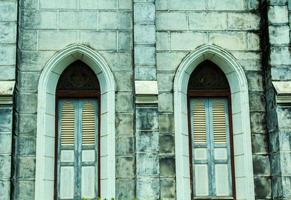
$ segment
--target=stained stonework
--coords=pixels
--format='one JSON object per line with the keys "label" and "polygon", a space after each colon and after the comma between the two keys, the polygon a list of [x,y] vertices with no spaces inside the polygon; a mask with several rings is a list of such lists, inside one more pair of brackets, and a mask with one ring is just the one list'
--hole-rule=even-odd
{"label": "stained stonework", "polygon": [[[291,164],[290,103],[278,103],[272,81],[291,81],[291,55],[290,51],[291,29],[291,0],[69,0],[0,0],[0,91],[8,82],[11,87],[10,96],[0,92],[0,199],[29,200],[34,198],[35,193],[37,130],[38,104],[38,82],[45,65],[53,55],[72,44],[80,44],[85,45],[102,56],[107,63],[115,79],[116,86],[115,111],[115,131],[116,147],[115,157],[116,165],[115,182],[116,190],[115,198],[119,200],[127,200],[135,198],[151,200],[158,199],[172,200],[177,198],[176,182],[175,135],[174,111],[176,106],[188,107],[184,105],[174,105],[173,83],[178,68],[185,57],[204,44],[218,46],[224,51],[231,54],[242,67],[248,82],[252,147],[253,176],[255,199],[291,199]],[[135,81],[157,81],[158,93],[151,104],[144,104],[137,102],[134,85]],[[12,97],[15,80],[16,84],[13,102]]]}

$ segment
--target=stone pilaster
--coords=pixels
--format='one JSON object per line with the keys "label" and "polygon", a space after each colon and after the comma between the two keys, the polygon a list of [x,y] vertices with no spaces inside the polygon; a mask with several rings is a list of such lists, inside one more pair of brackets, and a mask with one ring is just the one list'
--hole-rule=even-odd
{"label": "stone pilaster", "polygon": [[291,195],[291,147],[290,149],[291,143],[291,113],[290,99],[291,90],[289,86],[283,95],[287,95],[282,97],[281,89],[283,89],[282,86],[290,84],[291,79],[290,72],[291,63],[290,40],[290,16],[288,19],[288,6],[291,2],[286,0],[270,0],[267,4],[269,48],[269,59],[268,66],[266,69],[266,95],[268,115],[267,113],[270,148],[270,157],[272,169],[271,168],[272,176],[272,199],[290,199]]}

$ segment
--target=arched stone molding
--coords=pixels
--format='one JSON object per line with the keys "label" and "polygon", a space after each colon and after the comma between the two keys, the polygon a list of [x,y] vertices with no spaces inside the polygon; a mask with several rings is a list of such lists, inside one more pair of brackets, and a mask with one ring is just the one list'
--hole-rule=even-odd
{"label": "arched stone molding", "polygon": [[71,45],[57,53],[48,61],[43,70],[39,79],[38,92],[37,121],[36,168],[35,193],[35,200],[52,200],[54,191],[54,177],[55,147],[55,93],[58,80],[61,74],[68,65],[77,60],[80,60],[87,64],[96,74],[100,83],[101,95],[101,138],[100,136],[101,144],[101,197],[109,199],[115,197],[115,84],[114,77],[109,67],[104,58],[95,51],[84,45],[75,44],[77,45]]}
{"label": "arched stone molding", "polygon": [[241,66],[237,63],[235,58],[229,53],[223,49],[216,46],[208,45],[200,47],[192,53],[187,56],[183,60],[178,69],[174,81],[174,88],[175,140],[176,175],[176,191],[178,200],[190,200],[191,198],[189,163],[188,127],[187,100],[187,87],[190,76],[199,63],[205,60],[210,60],[220,67],[225,74],[228,80],[231,89],[232,109],[233,132],[234,148],[235,176],[236,190],[237,200],[251,200],[255,199],[254,190],[253,167],[252,162],[251,137],[250,122],[249,107],[248,86],[246,76]]}

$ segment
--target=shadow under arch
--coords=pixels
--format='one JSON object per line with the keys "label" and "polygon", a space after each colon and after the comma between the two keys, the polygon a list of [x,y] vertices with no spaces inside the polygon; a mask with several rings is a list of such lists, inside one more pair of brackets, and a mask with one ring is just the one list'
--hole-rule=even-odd
{"label": "shadow under arch", "polygon": [[54,156],[55,148],[55,95],[57,83],[62,72],[73,62],[79,60],[85,63],[93,70],[97,77],[100,85],[101,95],[101,130],[100,134],[101,138],[101,146],[102,146],[100,155],[102,164],[101,169],[101,197],[109,199],[115,197],[115,82],[114,77],[107,63],[103,57],[95,51],[87,46],[78,44],[68,46],[64,49],[56,53],[46,64],[40,76],[38,87],[37,123],[36,154],[36,168],[35,191],[35,199],[49,200],[53,199],[54,194],[54,164],[55,160]]}
{"label": "shadow under arch", "polygon": [[176,170],[176,192],[178,200],[190,200],[191,198],[190,178],[188,134],[189,134],[188,126],[187,95],[187,89],[190,75],[201,62],[208,60],[216,64],[224,73],[228,81],[231,90],[232,108],[233,133],[235,170],[236,194],[236,199],[246,199],[250,200],[255,199],[254,190],[253,167],[252,161],[251,138],[249,106],[248,85],[244,71],[233,56],[225,50],[217,46],[211,45],[205,45],[198,48],[193,52],[186,56],[178,67],[174,80],[174,107],[175,135],[175,148]]}

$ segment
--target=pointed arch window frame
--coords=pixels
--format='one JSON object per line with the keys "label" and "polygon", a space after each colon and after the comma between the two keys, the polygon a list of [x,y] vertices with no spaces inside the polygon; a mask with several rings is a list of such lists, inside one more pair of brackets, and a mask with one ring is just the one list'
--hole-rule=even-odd
{"label": "pointed arch window frame", "polygon": [[54,193],[54,170],[55,148],[55,102],[56,88],[58,80],[65,68],[75,61],[80,60],[89,66],[93,70],[97,77],[100,85],[101,103],[100,117],[101,125],[100,132],[102,140],[101,143],[102,148],[100,153],[102,166],[101,167],[101,197],[104,198],[110,199],[115,197],[115,89],[116,91],[115,80],[109,66],[104,58],[98,53],[86,45],[78,44],[68,46],[54,55],[52,57],[46,64],[43,69],[39,80],[38,89],[37,121],[36,156],[35,198],[36,199],[49,200],[53,199]]}
{"label": "pointed arch window frame", "polygon": [[176,188],[177,200],[191,200],[191,195],[189,165],[189,149],[188,132],[187,93],[188,82],[191,74],[201,62],[208,59],[220,67],[220,68],[226,76],[230,86],[232,102],[232,114],[234,141],[235,170],[236,192],[236,200],[255,200],[252,155],[251,135],[250,122],[249,104],[248,83],[243,69],[239,64],[234,56],[222,48],[214,45],[203,45],[185,57],[177,69],[174,80],[174,103],[175,139],[176,182]]}

